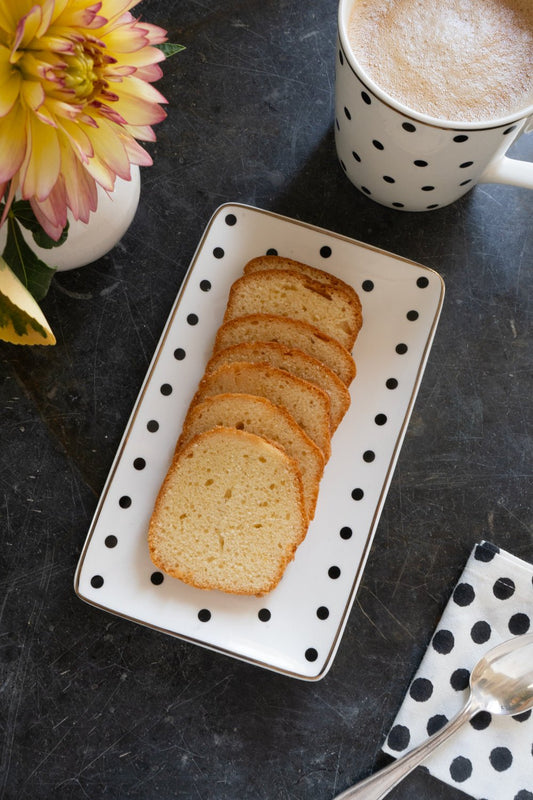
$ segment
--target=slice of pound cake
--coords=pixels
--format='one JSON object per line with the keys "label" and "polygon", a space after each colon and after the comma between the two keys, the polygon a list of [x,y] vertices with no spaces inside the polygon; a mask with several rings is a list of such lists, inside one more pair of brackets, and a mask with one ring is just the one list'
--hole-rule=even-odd
{"label": "slice of pound cake", "polygon": [[264,364],[252,364],[244,362],[236,362],[232,364],[223,364],[218,369],[202,378],[191,405],[215,394],[230,393],[249,394],[264,397],[273,403],[286,409],[300,426],[321,450],[326,460],[330,457],[331,450],[330,405],[329,397],[322,389],[283,370]]}
{"label": "slice of pound cake", "polygon": [[222,364],[238,362],[261,363],[266,363],[284,370],[294,375],[318,386],[326,392],[330,399],[330,411],[332,432],[336,430],[348,408],[350,404],[350,393],[338,376],[323,364],[314,358],[295,348],[290,348],[274,342],[248,342],[231,346],[214,354],[206,366],[206,373],[212,372]]}
{"label": "slice of pound cake", "polygon": [[292,259],[277,255],[263,255],[252,259],[248,261],[243,270],[244,274],[249,274],[253,272],[275,269],[294,271],[299,272],[306,275],[312,279],[330,286],[336,286],[341,288],[352,296],[352,300],[362,314],[360,299],[354,288],[329,272],[322,270]]}
{"label": "slice of pound cake", "polygon": [[183,429],[176,450],[181,449],[193,436],[216,427],[236,428],[260,435],[278,444],[293,458],[297,461],[302,477],[306,513],[309,520],[313,519],[319,486],[324,466],[324,458],[320,450],[285,409],[275,405],[265,398],[251,395],[226,393],[212,396],[190,408],[183,425]]}
{"label": "slice of pound cake", "polygon": [[336,373],[346,386],[350,385],[356,374],[356,367],[353,357],[338,341],[307,322],[270,314],[250,314],[224,322],[218,330],[215,341],[214,352],[237,344],[255,341],[270,342],[277,342],[286,346],[298,349],[315,358]]}
{"label": "slice of pound cake", "polygon": [[245,275],[234,282],[230,290],[224,321],[253,313],[264,313],[300,319],[313,325],[334,338],[348,350],[352,349],[362,323],[361,308],[354,303],[352,295],[340,287],[326,285],[294,271],[270,270]]}
{"label": "slice of pound cake", "polygon": [[177,453],[159,493],[149,527],[148,543],[153,563],[166,573],[198,588],[250,595],[261,595],[275,588],[306,533],[307,524],[300,473],[296,462],[274,443],[254,434],[233,428],[216,428],[196,436]]}

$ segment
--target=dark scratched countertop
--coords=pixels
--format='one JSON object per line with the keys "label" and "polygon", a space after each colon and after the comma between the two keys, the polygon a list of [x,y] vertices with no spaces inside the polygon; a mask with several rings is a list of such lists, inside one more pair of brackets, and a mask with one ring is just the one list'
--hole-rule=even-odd
{"label": "dark scratched countertop", "polygon": [[[4,800],[157,798],[161,800],[327,800],[386,761],[379,750],[473,544],[483,538],[533,562],[531,499],[532,429],[532,193],[522,188],[481,185],[452,206],[425,215],[386,210],[355,191],[336,161],[332,132],[336,11],[335,0],[166,0],[149,0],[136,9],[188,48],[167,62],[158,88],[169,98],[168,119],[156,128],[157,142],[149,146],[155,165],[142,171],[141,202],[133,225],[115,249],[91,266],[57,275],[42,307],[59,340],[54,348],[22,349],[0,342],[0,671],[0,797]],[[358,594],[333,666],[322,681],[308,684],[214,653],[105,613],[78,600],[73,590],[74,571],[108,471],[173,302],[205,226],[216,208],[224,202],[247,203],[338,232],[429,266],[442,275],[447,293],[436,337]],[[465,795],[418,770],[390,794],[392,800],[461,800]],[[513,155],[533,159],[533,135],[514,145]]]}

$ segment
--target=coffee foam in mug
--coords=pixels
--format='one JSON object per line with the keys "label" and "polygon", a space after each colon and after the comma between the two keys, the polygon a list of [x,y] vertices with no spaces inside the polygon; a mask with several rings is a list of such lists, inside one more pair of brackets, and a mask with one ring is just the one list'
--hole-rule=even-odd
{"label": "coffee foam in mug", "polygon": [[527,107],[533,100],[533,2],[529,0],[355,0],[349,22],[348,34],[352,50],[361,67],[379,87],[397,101],[411,109],[441,119],[462,122],[476,122],[501,118]]}

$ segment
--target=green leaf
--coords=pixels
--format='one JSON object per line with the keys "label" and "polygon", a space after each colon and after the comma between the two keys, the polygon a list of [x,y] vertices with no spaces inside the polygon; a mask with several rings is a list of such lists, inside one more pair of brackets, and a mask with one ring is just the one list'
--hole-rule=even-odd
{"label": "green leaf", "polygon": [[35,300],[9,267],[4,259],[0,257],[0,339],[18,345],[52,345],[56,343],[55,337],[41,309]]}
{"label": "green leaf", "polygon": [[28,290],[37,302],[41,300],[46,296],[49,289],[50,283],[55,272],[55,267],[49,267],[34,253],[24,239],[20,226],[14,217],[10,214],[6,222],[8,228],[6,245],[2,256],[20,281]]}
{"label": "green leaf", "polygon": [[34,240],[39,247],[46,249],[50,249],[59,246],[65,242],[68,234],[68,222],[57,241],[51,238],[44,230],[34,214],[31,204],[28,200],[19,200],[14,202],[11,208],[11,213],[27,230],[31,231]]}
{"label": "green leaf", "polygon": [[155,45],[153,45],[162,51],[167,59],[176,53],[186,49],[184,45],[175,44],[167,42],[168,43],[164,43]]}
{"label": "green leaf", "polygon": [[[21,338],[26,336],[30,336],[32,330],[42,338],[46,340],[46,331],[38,322],[22,309],[17,307],[9,298],[0,291],[0,331],[5,334],[0,338],[15,343],[16,338]],[[13,331],[6,335],[4,331]]]}

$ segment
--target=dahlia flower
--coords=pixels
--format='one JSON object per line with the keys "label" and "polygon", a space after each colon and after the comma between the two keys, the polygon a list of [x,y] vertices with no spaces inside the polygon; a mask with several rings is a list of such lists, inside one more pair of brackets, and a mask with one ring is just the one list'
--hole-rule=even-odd
{"label": "dahlia flower", "polygon": [[116,176],[130,180],[130,163],[146,167],[153,161],[138,141],[154,141],[152,126],[166,116],[160,104],[167,101],[151,84],[163,74],[158,64],[165,56],[157,46],[166,40],[165,30],[134,18],[130,11],[140,0],[0,0],[0,199],[6,198],[0,224],[4,221],[16,194],[29,202],[40,225],[52,239],[57,240],[66,224],[68,208],[74,218],[86,222],[97,203],[97,183],[109,192],[113,190]]}

